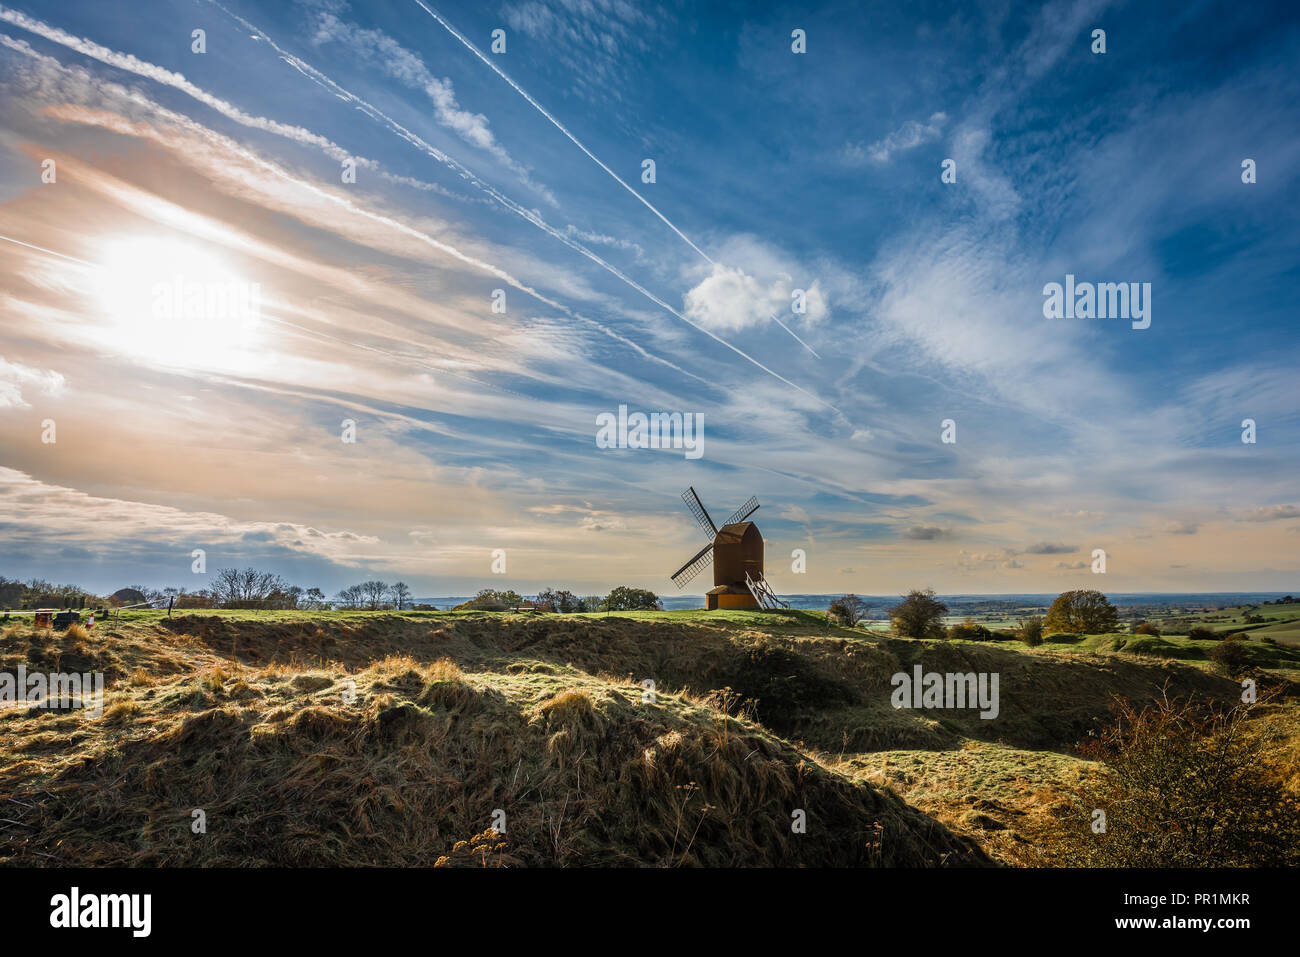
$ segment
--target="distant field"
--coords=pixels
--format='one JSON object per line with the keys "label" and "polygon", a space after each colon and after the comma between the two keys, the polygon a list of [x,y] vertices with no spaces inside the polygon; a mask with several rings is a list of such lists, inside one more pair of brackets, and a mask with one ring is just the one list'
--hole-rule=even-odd
{"label": "distant field", "polygon": [[[1289,645],[1300,646],[1300,603],[1290,603],[1283,605],[1273,605],[1265,604],[1233,607],[1191,615],[1179,615],[1156,619],[1162,630],[1170,630],[1176,633],[1186,633],[1187,629],[1194,626],[1208,627],[1222,633],[1243,632],[1253,637],[1266,636]],[[1246,623],[1247,615],[1265,619],[1264,623]]]}

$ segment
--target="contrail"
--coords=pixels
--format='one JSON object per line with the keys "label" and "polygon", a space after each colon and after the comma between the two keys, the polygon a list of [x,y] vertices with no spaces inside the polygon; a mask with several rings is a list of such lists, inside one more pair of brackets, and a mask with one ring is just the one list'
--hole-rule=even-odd
{"label": "contrail", "polygon": [[89,262],[52,250],[16,239],[8,236],[0,235],[0,239],[8,242],[67,260],[82,265],[98,269],[104,268],[98,264]]}
{"label": "contrail", "polygon": [[347,151],[327,138],[310,130],[247,113],[189,81],[184,76],[129,54],[121,53],[85,38],[75,36],[59,28],[0,5],[0,20],[27,31],[84,56],[94,59],[109,66],[178,90],[241,125],[279,135],[298,143],[317,148],[336,162],[351,159],[361,168],[373,170],[386,179],[426,191],[437,192],[456,199],[474,198],[460,196],[439,186],[384,171],[376,161]]}
{"label": "contrail", "polygon": [[562,124],[465,37],[437,13],[424,4],[421,0],[415,2],[512,87],[595,163],[642,203],[702,257],[712,265],[718,264],[692,241],[652,204],[592,153]]}
{"label": "contrail", "polygon": [[[418,5],[507,83],[572,142],[576,146],[620,185],[637,199],[694,250],[711,265],[718,266],[716,262],[687,236],[658,209],[596,156],[557,119],[463,35],[421,0],[414,1]],[[821,358],[813,349],[772,313],[771,318],[814,356]]]}
{"label": "contrail", "polygon": [[[351,211],[408,234],[469,265],[483,270],[533,298],[579,322],[586,324],[636,353],[645,360],[662,365],[684,376],[709,385],[707,380],[651,353],[634,341],[581,314],[577,313],[520,281],[494,265],[465,255],[458,250],[398,221],[376,213],[288,175],[284,171],[241,148],[228,138],[218,137],[222,148],[234,150],[251,162],[272,173]],[[40,34],[73,50],[181,90],[204,103],[208,94],[189,84],[178,86],[171,81],[178,75],[169,74],[165,77],[153,72],[161,68],[80,40],[37,21],[17,24],[26,28],[28,23],[40,27]],[[274,129],[262,124],[274,122],[245,114],[227,105],[218,111],[242,124],[273,132],[297,142],[313,145],[328,144],[335,149],[340,149],[309,131],[276,123]],[[141,101],[157,115],[210,141],[219,136],[195,121],[138,95],[135,101]],[[35,51],[25,42],[0,33],[0,44],[61,71],[67,71],[57,60]],[[5,9],[0,6],[0,19],[7,19]],[[304,140],[294,133],[301,133],[314,139]],[[110,55],[119,62],[104,58]],[[467,169],[465,174],[474,179]],[[508,202],[503,196],[499,201]]]}
{"label": "contrail", "polygon": [[208,1],[270,46],[288,65],[385,126],[398,136],[448,167],[491,196],[504,206],[571,248],[583,254],[674,316],[748,361],[756,367],[809,398],[841,414],[838,408],[771,369],[755,358],[687,317],[584,246],[548,224],[536,213],[523,207],[480,179],[470,170],[405,127],[371,104],[340,85],[316,68],[279,46],[262,30],[238,15],[233,13],[216,0]]}

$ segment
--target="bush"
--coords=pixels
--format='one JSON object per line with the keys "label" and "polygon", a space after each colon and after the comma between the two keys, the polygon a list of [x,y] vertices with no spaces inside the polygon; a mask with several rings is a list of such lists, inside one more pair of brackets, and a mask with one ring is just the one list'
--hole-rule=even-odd
{"label": "bush", "polygon": [[992,634],[989,629],[974,622],[972,618],[968,617],[959,625],[953,625],[947,628],[946,632],[949,639],[982,640],[988,640],[992,638]]}
{"label": "bush", "polygon": [[828,608],[828,617],[838,624],[850,627],[856,627],[863,619],[870,605],[856,595],[848,594],[834,600]]}
{"label": "bush", "polygon": [[[1064,856],[1070,864],[1107,867],[1235,867],[1294,866],[1300,862],[1300,797],[1286,787],[1289,757],[1282,737],[1263,722],[1250,721],[1247,706],[1239,702],[1226,709],[1174,701],[1164,697],[1139,711],[1122,701],[1116,723],[1083,748],[1086,757],[1103,762],[1108,773],[1090,779],[1075,794],[1076,825],[1064,837]],[[1106,814],[1104,833],[1092,831],[1098,809]]]}
{"label": "bush", "polygon": [[1218,637],[1216,633],[1211,628],[1204,626],[1195,626],[1189,629],[1187,637],[1194,640],[1212,640]]}
{"label": "bush", "polygon": [[936,638],[943,637],[942,618],[948,611],[948,606],[936,598],[933,589],[914,590],[902,598],[901,602],[889,610],[893,630],[900,636],[914,638]]}
{"label": "bush", "polygon": [[1043,641],[1043,619],[1039,616],[1032,616],[1022,621],[1019,631],[1019,639],[1030,647],[1041,645]]}
{"label": "bush", "polygon": [[1249,660],[1249,655],[1243,636],[1239,633],[1230,636],[1222,641],[1210,651],[1209,656],[1224,673],[1230,677],[1235,676],[1245,667]]}
{"label": "bush", "polygon": [[1133,628],[1133,634],[1138,635],[1144,635],[1158,637],[1162,634],[1158,627],[1152,623],[1144,622],[1137,625]]}
{"label": "bush", "polygon": [[1117,631],[1119,626],[1117,610],[1102,593],[1094,590],[1079,589],[1063,593],[1052,603],[1043,626],[1049,631],[1074,632],[1084,634],[1098,634]]}

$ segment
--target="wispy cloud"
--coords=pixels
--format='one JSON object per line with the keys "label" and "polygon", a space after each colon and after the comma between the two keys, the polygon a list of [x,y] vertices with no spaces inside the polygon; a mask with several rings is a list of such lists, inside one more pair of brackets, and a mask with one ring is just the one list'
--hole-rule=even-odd
{"label": "wispy cloud", "polygon": [[884,137],[869,144],[853,143],[847,144],[842,151],[843,160],[852,165],[859,165],[869,161],[878,164],[888,163],[895,155],[912,150],[921,145],[935,141],[939,138],[949,117],[943,112],[934,112],[925,122],[910,120]]}

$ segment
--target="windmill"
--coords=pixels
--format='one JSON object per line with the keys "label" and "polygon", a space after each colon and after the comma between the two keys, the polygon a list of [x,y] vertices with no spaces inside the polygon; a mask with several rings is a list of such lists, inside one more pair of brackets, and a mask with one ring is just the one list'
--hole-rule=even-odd
{"label": "windmill", "polygon": [[788,607],[786,603],[777,598],[763,576],[763,540],[756,525],[744,520],[761,506],[753,495],[732,514],[721,528],[716,527],[694,489],[690,486],[681,497],[710,542],[670,577],[680,589],[712,563],[715,587],[706,594],[707,609],[744,609]]}

